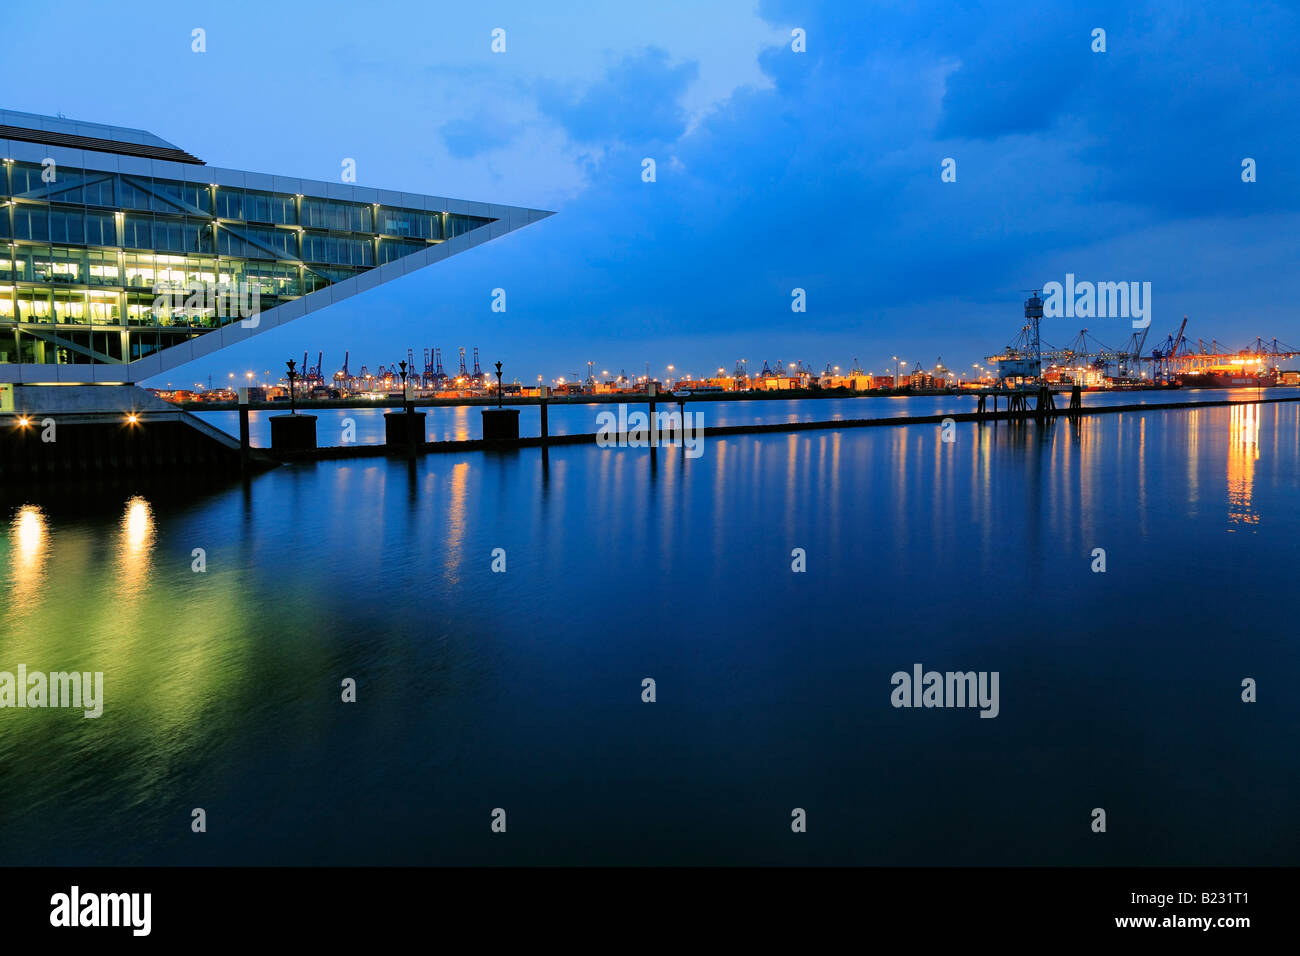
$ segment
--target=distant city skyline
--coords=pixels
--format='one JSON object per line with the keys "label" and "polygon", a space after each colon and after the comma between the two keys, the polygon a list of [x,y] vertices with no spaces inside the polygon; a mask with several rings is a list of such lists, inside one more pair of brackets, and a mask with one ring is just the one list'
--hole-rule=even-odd
{"label": "distant city skyline", "polygon": [[[598,379],[625,376],[632,381],[647,376],[652,380],[678,380],[733,376],[739,361],[744,361],[742,368],[751,375],[760,374],[766,362],[776,372],[778,366],[788,372],[798,369],[816,374],[824,373],[828,367],[836,374],[848,374],[856,368],[867,374],[891,375],[901,367],[906,375],[919,366],[928,371],[941,365],[948,371],[977,378],[977,369],[989,370],[985,363],[972,363],[966,371],[949,365],[939,355],[930,360],[888,359],[870,366],[860,361],[855,365],[854,361],[816,363],[800,358],[771,357],[766,359],[733,360],[729,363],[690,367],[669,363],[657,366],[643,362],[639,365],[612,363],[612,367],[595,362],[591,373]],[[151,387],[165,386],[183,388],[199,385],[216,388],[244,384],[251,380],[254,384],[271,383],[284,380],[287,372],[286,361],[293,360],[296,374],[303,374],[302,354],[288,356],[273,367],[254,368],[247,366],[205,373],[204,378],[187,382],[176,377],[183,369],[156,378],[147,383]],[[564,371],[523,373],[503,370],[504,381],[530,385],[538,381],[555,382],[586,380],[588,373],[586,361],[567,365]],[[355,377],[365,368],[375,375],[381,367],[396,374],[399,363],[408,359],[404,349],[400,355],[380,361],[359,361],[354,355],[348,358],[349,373]],[[459,354],[454,348],[443,352],[443,365],[447,374],[454,377],[459,369]],[[331,357],[318,350],[327,380],[342,369],[342,359],[331,363]],[[423,352],[416,351],[414,367],[418,372],[424,371]],[[481,354],[480,359],[483,374],[488,374],[494,364]],[[319,357],[308,352],[306,368],[315,368]],[[472,372],[472,348],[466,348],[466,367]]]}

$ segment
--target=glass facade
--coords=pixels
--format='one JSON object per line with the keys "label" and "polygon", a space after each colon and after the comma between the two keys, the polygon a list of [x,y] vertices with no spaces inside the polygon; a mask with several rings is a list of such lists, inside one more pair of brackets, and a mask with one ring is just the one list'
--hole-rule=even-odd
{"label": "glass facade", "polygon": [[[222,299],[237,302],[240,291],[256,290],[261,312],[495,221],[489,218],[193,183],[57,166],[52,183],[40,164],[6,161],[0,171],[0,363],[117,364],[133,361],[236,321],[242,316]],[[184,307],[159,307],[159,294]],[[217,294],[193,296],[196,284]]]}

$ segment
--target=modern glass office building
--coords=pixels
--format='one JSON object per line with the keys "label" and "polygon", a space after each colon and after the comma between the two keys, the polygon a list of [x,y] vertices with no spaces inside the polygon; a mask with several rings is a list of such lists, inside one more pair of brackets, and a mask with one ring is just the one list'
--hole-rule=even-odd
{"label": "modern glass office building", "polygon": [[543,211],[210,167],[174,145],[145,131],[0,110],[0,383],[131,383],[140,381],[550,215]]}

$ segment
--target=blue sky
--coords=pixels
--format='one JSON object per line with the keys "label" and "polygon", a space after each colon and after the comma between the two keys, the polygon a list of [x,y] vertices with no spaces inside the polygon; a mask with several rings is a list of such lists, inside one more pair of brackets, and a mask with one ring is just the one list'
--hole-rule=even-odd
{"label": "blue sky", "polygon": [[[1152,343],[1189,315],[1188,334],[1235,345],[1262,334],[1300,345],[1295,313],[1300,15],[1276,4],[730,2],[409,4],[375,3],[66,3],[6,10],[9,108],[149,129],[215,165],[331,180],[350,156],[364,185],[557,210],[558,215],[164,376],[177,384],[283,367],[284,358],[322,350],[332,371],[350,348],[353,368],[395,361],[409,348],[480,346],[485,364],[502,359],[508,380],[569,375],[594,360],[598,369],[710,371],[742,357],[883,369],[891,355],[965,368],[1007,343],[1020,328],[1023,292],[1073,272],[1082,279],[1153,283]],[[1091,319],[1091,334],[1118,346],[1131,331],[1124,319]],[[1065,318],[1043,326],[1046,341],[1065,346],[1084,323]],[[192,28],[206,29],[208,53],[190,52]],[[491,312],[491,289],[506,288],[508,312]],[[1258,182],[1241,182],[1242,158],[1257,160]],[[491,30],[506,30],[507,53],[491,53]],[[642,158],[656,159],[657,183],[641,181]],[[957,182],[940,181],[943,158],[957,160]],[[807,312],[790,311],[794,287],[807,290]],[[790,50],[793,28],[806,30],[807,53]],[[1106,53],[1090,51],[1095,27],[1106,29]]]}

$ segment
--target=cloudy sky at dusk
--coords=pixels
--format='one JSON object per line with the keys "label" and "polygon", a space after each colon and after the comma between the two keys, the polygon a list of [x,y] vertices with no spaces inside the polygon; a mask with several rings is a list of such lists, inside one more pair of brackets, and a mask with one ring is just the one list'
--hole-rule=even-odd
{"label": "cloudy sky at dusk", "polygon": [[[327,369],[394,362],[412,348],[477,346],[522,381],[598,369],[711,371],[742,357],[883,369],[891,355],[967,369],[1018,333],[1024,291],[1064,277],[1153,283],[1152,345],[1189,316],[1188,335],[1237,346],[1261,334],[1300,344],[1296,321],[1300,15],[1281,4],[993,4],[744,2],[540,5],[532,2],[425,5],[224,2],[139,4],[128,14],[105,4],[20,5],[5,11],[10,83],[7,108],[147,129],[218,166],[337,181],[343,157],[356,159],[358,184],[558,211],[558,215],[166,375],[179,385],[251,369],[282,369],[284,358],[324,350]],[[1091,334],[1119,346],[1130,332],[1126,319],[1091,319]],[[1044,323],[1044,339],[1065,346],[1083,323],[1065,318]],[[191,53],[190,30],[206,29],[208,52]],[[507,313],[491,312],[491,289],[507,289]],[[807,313],[790,311],[792,288],[807,290]],[[491,30],[506,30],[507,53],[490,52]],[[943,158],[957,160],[957,182],[940,182]],[[1258,182],[1241,182],[1243,158],[1256,159]],[[656,159],[657,182],[642,182],[642,158]],[[807,53],[790,50],[793,28],[806,30]],[[1090,50],[1095,27],[1106,29],[1106,53]]]}

